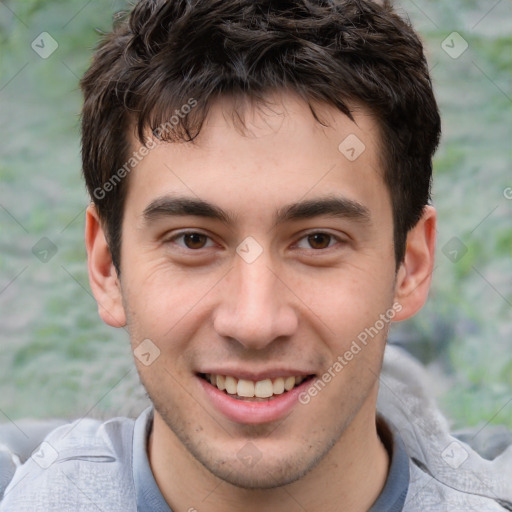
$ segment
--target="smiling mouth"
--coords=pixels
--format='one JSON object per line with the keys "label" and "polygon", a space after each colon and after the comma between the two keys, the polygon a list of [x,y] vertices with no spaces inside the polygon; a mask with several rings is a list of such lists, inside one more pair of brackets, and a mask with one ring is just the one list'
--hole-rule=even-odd
{"label": "smiling mouth", "polygon": [[286,393],[305,382],[313,379],[316,375],[280,377],[273,379],[266,379],[259,381],[253,381],[230,376],[199,373],[199,377],[203,379],[211,385],[232,398],[237,400],[258,402],[265,401],[271,401]]}

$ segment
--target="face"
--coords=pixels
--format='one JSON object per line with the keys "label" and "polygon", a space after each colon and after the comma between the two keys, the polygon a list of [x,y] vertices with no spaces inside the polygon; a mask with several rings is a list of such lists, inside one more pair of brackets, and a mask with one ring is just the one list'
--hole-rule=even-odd
{"label": "face", "polygon": [[[215,103],[196,143],[159,144],[136,167],[129,179],[122,235],[120,291],[134,352],[144,350],[146,361],[135,358],[140,377],[155,407],[155,425],[165,426],[168,444],[187,451],[211,473],[241,488],[267,488],[293,482],[313,469],[330,451],[374,418],[377,384],[389,320],[395,298],[396,282],[391,201],[382,177],[376,123],[363,109],[355,114],[356,124],[331,107],[318,110],[330,127],[322,127],[313,117],[308,106],[292,95],[276,96],[272,110],[249,105],[245,111],[246,133],[232,124],[229,99]],[[237,394],[252,394],[254,388],[266,398],[236,398],[204,379],[212,373],[219,387],[236,385]],[[341,142],[355,135],[366,147],[357,159]],[[296,387],[289,391],[280,389],[285,382]]]}

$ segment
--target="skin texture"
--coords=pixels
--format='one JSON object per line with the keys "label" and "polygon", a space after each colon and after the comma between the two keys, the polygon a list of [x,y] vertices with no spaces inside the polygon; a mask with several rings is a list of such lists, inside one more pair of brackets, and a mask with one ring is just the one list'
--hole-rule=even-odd
{"label": "skin texture", "polygon": [[[195,144],[160,144],[141,161],[130,176],[122,231],[121,280],[117,277],[94,205],[87,210],[86,240],[90,281],[103,320],[112,326],[128,326],[133,350],[147,338],[161,351],[149,367],[135,359],[140,378],[155,406],[154,428],[147,448],[153,472],[166,501],[177,512],[195,507],[198,511],[325,510],[366,511],[376,499],[385,482],[390,461],[376,431],[375,421],[378,380],[387,334],[387,324],[308,405],[297,404],[289,415],[277,421],[256,425],[235,423],[221,414],[210,402],[195,375],[205,368],[247,369],[256,372],[271,369],[294,369],[321,376],[365,329],[371,326],[396,303],[401,306],[393,321],[406,319],[416,313],[426,301],[433,264],[436,217],[433,207],[426,207],[419,223],[409,232],[405,260],[395,272],[391,199],[382,178],[377,124],[362,107],[355,114],[356,124],[332,107],[324,106],[319,111],[328,128],[315,121],[306,103],[288,92],[271,97],[272,109],[248,104],[244,113],[247,132],[233,126],[229,97],[216,101]],[[275,224],[275,212],[292,203],[336,196],[356,202],[369,213],[365,219],[324,215]],[[157,215],[146,219],[142,213],[154,200],[164,196],[198,198],[221,208],[233,217],[231,224],[198,216]],[[365,150],[355,161],[349,161],[337,148],[349,134],[354,134],[365,144]],[[255,239],[263,251],[253,263],[247,263],[235,250],[248,235]],[[261,456],[255,465],[246,466],[236,454],[249,446]],[[184,238],[176,236],[186,229],[207,235],[189,249]],[[333,235],[312,246],[311,233]],[[134,137],[133,148],[141,146]]]}

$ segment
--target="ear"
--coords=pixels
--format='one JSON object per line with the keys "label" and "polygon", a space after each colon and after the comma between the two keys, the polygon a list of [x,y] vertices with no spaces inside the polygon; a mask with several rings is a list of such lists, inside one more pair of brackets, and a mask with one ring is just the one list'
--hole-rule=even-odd
{"label": "ear", "polygon": [[112,327],[122,327],[126,325],[126,317],[122,301],[121,286],[112,259],[104,231],[95,207],[92,203],[87,209],[86,214],[85,242],[87,251],[89,280],[91,288],[98,305],[98,312],[103,321]]}
{"label": "ear", "polygon": [[398,269],[395,288],[395,299],[403,308],[394,316],[394,321],[400,321],[411,317],[419,311],[425,303],[429,292],[434,264],[436,236],[436,210],[430,206],[426,206],[418,223],[409,232],[407,236],[406,249],[404,260]]}

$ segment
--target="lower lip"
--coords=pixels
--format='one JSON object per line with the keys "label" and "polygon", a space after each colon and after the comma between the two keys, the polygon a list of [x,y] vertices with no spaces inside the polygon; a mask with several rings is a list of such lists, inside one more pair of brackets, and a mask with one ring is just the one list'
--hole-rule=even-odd
{"label": "lower lip", "polygon": [[275,421],[283,417],[289,413],[297,403],[300,393],[304,391],[310,384],[312,378],[307,379],[293,389],[282,394],[270,400],[259,402],[239,400],[231,397],[227,394],[209,383],[204,379],[198,376],[201,385],[215,407],[225,416],[232,421],[243,424],[260,424]]}

